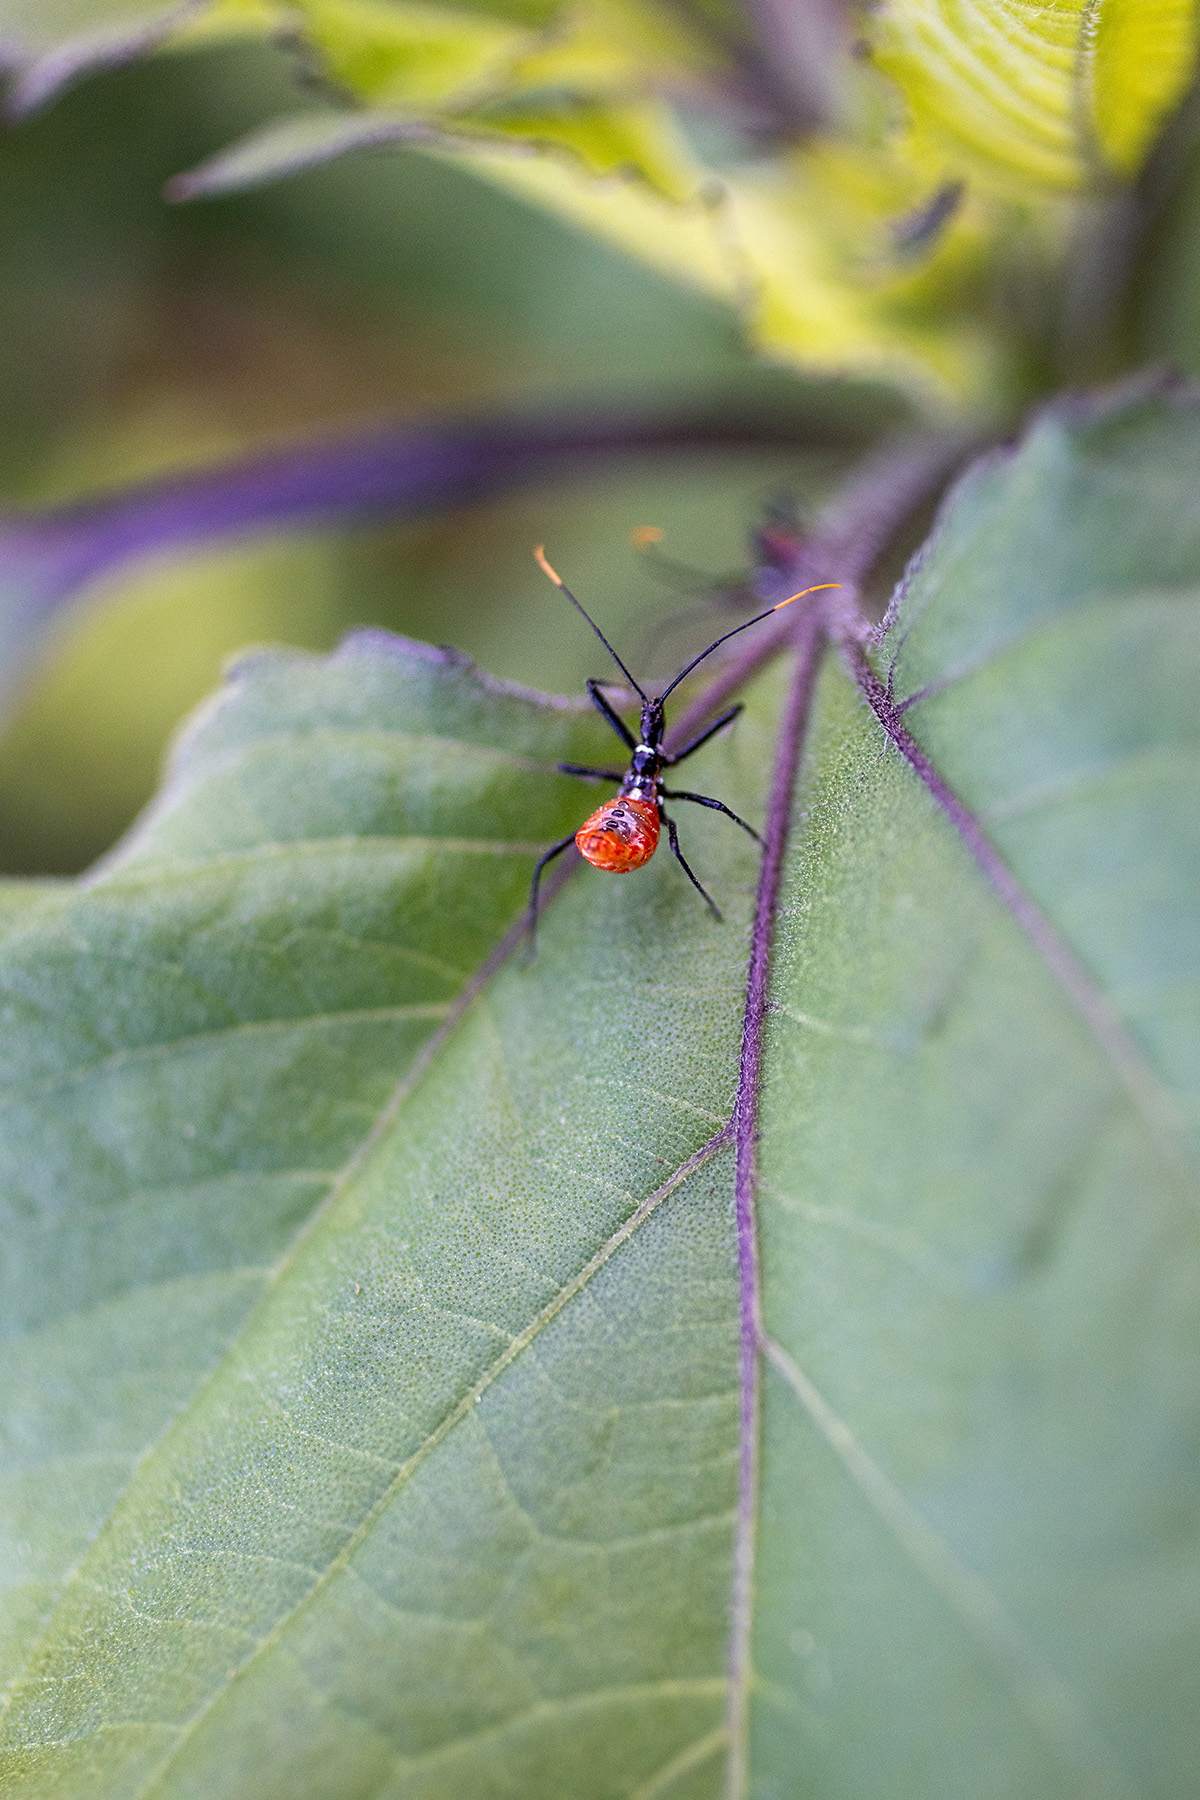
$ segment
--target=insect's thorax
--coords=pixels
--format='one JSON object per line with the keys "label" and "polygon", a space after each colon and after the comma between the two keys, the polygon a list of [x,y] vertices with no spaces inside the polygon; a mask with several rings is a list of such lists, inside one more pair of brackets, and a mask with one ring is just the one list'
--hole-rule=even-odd
{"label": "insect's thorax", "polygon": [[657,804],[661,764],[661,754],[655,742],[641,742],[632,752],[630,768],[623,780],[619,791],[621,797],[636,798]]}

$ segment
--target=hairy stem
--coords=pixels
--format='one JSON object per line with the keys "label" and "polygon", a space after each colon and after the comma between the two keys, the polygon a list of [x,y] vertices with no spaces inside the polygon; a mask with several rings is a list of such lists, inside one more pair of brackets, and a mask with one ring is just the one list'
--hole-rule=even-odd
{"label": "hairy stem", "polygon": [[[763,598],[772,602],[797,589],[823,581],[843,582],[853,592],[868,574],[907,517],[941,488],[963,458],[970,441],[957,434],[907,438],[885,445],[868,455],[844,483],[786,571],[771,571],[769,592],[764,584]],[[754,631],[746,648],[730,659],[704,693],[682,714],[672,732],[669,747],[693,734],[729,700],[757,671],[785,649],[796,637],[795,614],[784,613],[774,622]]]}
{"label": "hairy stem", "polygon": [[781,725],[766,822],[765,843],[754,917],[738,1086],[733,1119],[736,1154],[735,1202],[740,1314],[740,1440],[729,1667],[727,1798],[741,1800],[746,1793],[759,1455],[759,1359],[764,1341],[756,1209],[758,1105],[775,922],[796,785],[820,662],[830,634],[841,621],[858,619],[858,587],[909,514],[942,483],[961,459],[966,446],[961,438],[916,440],[888,447],[868,458],[842,489],[790,568],[779,576],[794,585],[822,580],[842,583],[841,592],[821,595],[805,615],[768,635],[733,662],[679,726],[691,730],[778,647],[785,630],[796,647],[796,665]]}
{"label": "hairy stem", "polygon": [[729,1764],[727,1791],[732,1800],[740,1800],[746,1789],[746,1745],[757,1499],[758,1495],[760,1291],[755,1200],[758,1098],[775,919],[795,787],[825,635],[815,614],[804,620],[798,637],[796,666],[782,720],[768,809],[753,928],[734,1127],[736,1146],[735,1210],[738,1257],[740,1329],[740,1446],[731,1630],[728,1714]]}

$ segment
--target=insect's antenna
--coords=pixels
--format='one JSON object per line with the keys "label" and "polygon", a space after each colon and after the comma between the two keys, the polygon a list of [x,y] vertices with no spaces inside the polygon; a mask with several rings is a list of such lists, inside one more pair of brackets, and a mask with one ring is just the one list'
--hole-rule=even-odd
{"label": "insect's antenna", "polygon": [[543,546],[537,546],[534,551],[535,559],[543,571],[562,592],[581,614],[608,651],[642,700],[646,701],[648,697],[598,626],[547,560]]}
{"label": "insect's antenna", "polygon": [[845,586],[839,582],[828,582],[815,585],[790,596],[755,617],[745,621],[720,637],[685,667],[671,682],[657,700],[659,706],[680,682],[701,662],[717,648],[734,636],[767,618],[796,600],[814,592]]}

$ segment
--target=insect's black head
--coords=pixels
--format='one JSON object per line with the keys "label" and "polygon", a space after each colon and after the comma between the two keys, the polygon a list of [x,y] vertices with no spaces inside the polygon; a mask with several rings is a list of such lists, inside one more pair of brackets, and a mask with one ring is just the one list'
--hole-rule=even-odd
{"label": "insect's black head", "polygon": [[656,749],[662,744],[665,728],[664,712],[661,702],[657,700],[645,700],[642,705],[640,727],[642,744]]}

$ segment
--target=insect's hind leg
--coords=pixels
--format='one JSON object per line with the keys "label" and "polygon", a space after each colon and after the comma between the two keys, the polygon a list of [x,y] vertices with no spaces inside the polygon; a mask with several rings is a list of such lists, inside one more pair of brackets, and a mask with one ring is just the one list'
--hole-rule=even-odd
{"label": "insect's hind leg", "polygon": [[680,799],[704,806],[722,813],[740,826],[759,844],[763,844],[763,839],[757,831],[722,802],[714,798],[685,791],[662,789],[664,796],[675,800]]}
{"label": "insect's hind leg", "polygon": [[530,952],[532,956],[538,916],[538,894],[543,872],[550,862],[575,843],[575,835],[571,834],[553,846],[538,859],[531,880],[528,914],[530,937]]}
{"label": "insect's hind leg", "polygon": [[667,828],[670,848],[689,880],[701,896],[717,921],[721,923],[723,916],[718,907],[689,866],[680,849],[675,822],[660,807],[660,815]]}

